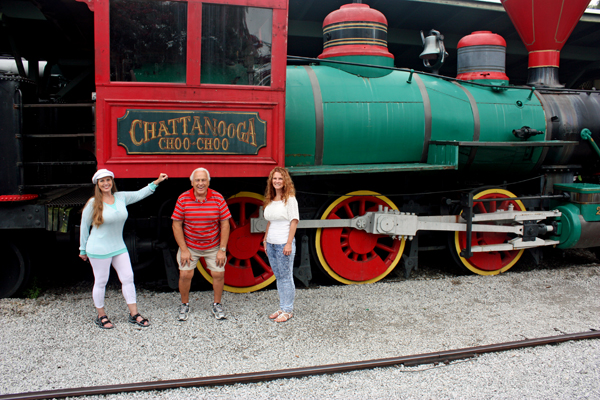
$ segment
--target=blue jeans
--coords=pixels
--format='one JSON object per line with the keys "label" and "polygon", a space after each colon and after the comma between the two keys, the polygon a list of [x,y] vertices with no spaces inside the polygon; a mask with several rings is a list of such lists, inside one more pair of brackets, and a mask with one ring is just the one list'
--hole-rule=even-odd
{"label": "blue jeans", "polygon": [[293,310],[293,305],[295,294],[295,288],[293,276],[293,265],[296,248],[294,239],[292,246],[292,253],[288,256],[284,255],[283,251],[285,244],[275,244],[267,243],[267,247],[266,250],[269,261],[276,278],[277,288],[280,300],[280,309],[285,312],[291,313]]}

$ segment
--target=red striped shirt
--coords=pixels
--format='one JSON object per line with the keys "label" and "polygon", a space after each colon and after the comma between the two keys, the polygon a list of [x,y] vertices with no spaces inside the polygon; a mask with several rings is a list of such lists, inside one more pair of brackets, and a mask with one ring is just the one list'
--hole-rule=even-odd
{"label": "red striped shirt", "polygon": [[226,202],[221,194],[209,188],[208,187],[207,197],[203,202],[199,202],[194,195],[194,189],[192,188],[179,196],[172,217],[173,220],[183,221],[183,228],[185,241],[187,246],[193,249],[201,251],[212,249],[220,244],[220,221],[232,218]]}

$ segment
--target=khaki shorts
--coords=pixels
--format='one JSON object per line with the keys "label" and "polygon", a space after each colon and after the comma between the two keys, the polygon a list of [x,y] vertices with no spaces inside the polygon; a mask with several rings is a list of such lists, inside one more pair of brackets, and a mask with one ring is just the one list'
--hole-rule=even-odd
{"label": "khaki shorts", "polygon": [[177,261],[179,265],[179,270],[194,270],[198,261],[200,257],[204,258],[206,265],[207,269],[217,272],[224,272],[226,267],[218,267],[216,264],[216,256],[219,249],[218,246],[214,248],[209,250],[200,251],[187,247],[191,254],[191,260],[189,265],[183,266],[181,264],[181,249],[178,250],[177,257]]}

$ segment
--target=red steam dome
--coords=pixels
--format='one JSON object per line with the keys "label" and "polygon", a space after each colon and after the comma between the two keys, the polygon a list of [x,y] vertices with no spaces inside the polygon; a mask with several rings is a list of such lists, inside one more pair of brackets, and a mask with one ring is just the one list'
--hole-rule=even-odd
{"label": "red steam dome", "polygon": [[324,19],[323,26],[324,50],[318,57],[322,59],[334,57],[353,56],[381,56],[393,59],[393,55],[387,50],[387,20],[381,12],[370,8],[367,4],[360,4],[354,3],[341,6],[339,10],[333,11]]}

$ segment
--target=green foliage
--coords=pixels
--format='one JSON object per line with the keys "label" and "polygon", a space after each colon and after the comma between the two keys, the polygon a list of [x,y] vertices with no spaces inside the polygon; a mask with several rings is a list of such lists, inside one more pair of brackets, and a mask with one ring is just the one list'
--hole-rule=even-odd
{"label": "green foliage", "polygon": [[33,277],[35,278],[33,280],[23,292],[24,296],[30,299],[36,299],[40,296],[42,292],[42,288],[38,286],[38,282],[37,277]]}

